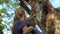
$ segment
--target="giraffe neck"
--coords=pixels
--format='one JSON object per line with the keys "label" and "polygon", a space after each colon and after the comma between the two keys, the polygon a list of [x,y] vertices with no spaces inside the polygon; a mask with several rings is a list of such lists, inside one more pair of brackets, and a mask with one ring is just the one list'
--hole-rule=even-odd
{"label": "giraffe neck", "polygon": [[43,10],[42,12],[45,16],[46,15],[53,9],[53,7],[50,2],[51,1],[45,1],[47,2],[43,3]]}

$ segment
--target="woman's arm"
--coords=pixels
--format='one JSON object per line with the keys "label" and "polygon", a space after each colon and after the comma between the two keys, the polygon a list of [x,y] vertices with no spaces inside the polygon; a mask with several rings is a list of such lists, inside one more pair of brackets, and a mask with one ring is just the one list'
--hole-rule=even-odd
{"label": "woman's arm", "polygon": [[26,26],[25,26],[22,28],[23,34],[31,34],[31,31],[34,29],[33,26],[28,27]]}

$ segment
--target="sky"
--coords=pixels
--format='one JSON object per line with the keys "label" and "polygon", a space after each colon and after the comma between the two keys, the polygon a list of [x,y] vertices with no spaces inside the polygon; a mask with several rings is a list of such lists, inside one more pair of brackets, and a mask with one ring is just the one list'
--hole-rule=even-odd
{"label": "sky", "polygon": [[[50,1],[54,8],[60,7],[60,0],[50,0]],[[1,4],[0,6],[0,10],[2,8]]]}
{"label": "sky", "polygon": [[50,1],[54,8],[60,7],[60,0],[50,0]]}

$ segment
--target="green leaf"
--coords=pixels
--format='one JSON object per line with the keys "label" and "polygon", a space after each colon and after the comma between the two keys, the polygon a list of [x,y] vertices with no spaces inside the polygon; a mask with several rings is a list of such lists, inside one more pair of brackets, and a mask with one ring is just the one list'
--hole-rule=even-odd
{"label": "green leaf", "polygon": [[3,31],[0,31],[0,34],[3,34]]}
{"label": "green leaf", "polygon": [[40,18],[42,14],[41,14],[39,11],[36,15],[37,20],[40,21]]}
{"label": "green leaf", "polygon": [[19,4],[18,2],[17,2],[15,2],[11,5],[15,8],[20,5]]}
{"label": "green leaf", "polygon": [[1,20],[0,22],[1,24]]}
{"label": "green leaf", "polygon": [[5,0],[6,5],[7,4],[10,3],[11,0]]}
{"label": "green leaf", "polygon": [[0,4],[3,4],[4,2],[4,0],[0,0]]}
{"label": "green leaf", "polygon": [[0,23],[0,30],[3,30],[4,28],[4,24]]}
{"label": "green leaf", "polygon": [[0,11],[0,15],[1,17],[1,13]]}
{"label": "green leaf", "polygon": [[42,15],[39,13],[37,13],[37,17],[40,17]]}
{"label": "green leaf", "polygon": [[59,10],[60,10],[60,7],[56,8]]}
{"label": "green leaf", "polygon": [[1,14],[2,13],[6,13],[7,12],[6,8],[1,8],[3,9],[0,9]]}

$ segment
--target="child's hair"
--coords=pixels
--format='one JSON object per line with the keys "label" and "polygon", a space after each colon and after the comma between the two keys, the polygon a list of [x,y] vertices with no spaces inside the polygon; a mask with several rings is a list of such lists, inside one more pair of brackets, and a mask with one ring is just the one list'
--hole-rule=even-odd
{"label": "child's hair", "polygon": [[35,18],[31,18],[31,17],[27,19],[28,26],[32,26],[35,27]]}

